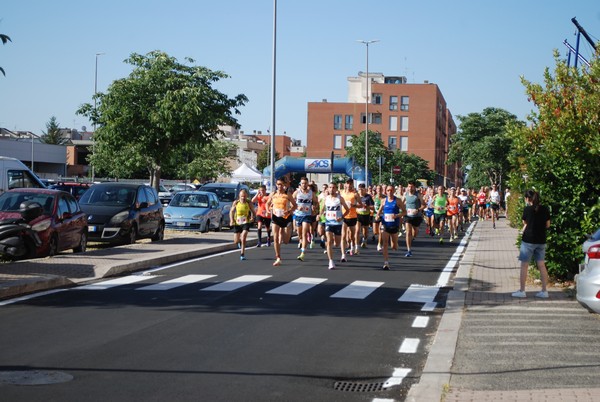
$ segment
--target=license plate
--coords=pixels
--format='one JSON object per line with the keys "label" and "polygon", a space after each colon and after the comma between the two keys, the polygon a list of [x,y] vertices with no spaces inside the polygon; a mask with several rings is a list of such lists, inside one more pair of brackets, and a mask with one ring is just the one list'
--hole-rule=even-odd
{"label": "license plate", "polygon": [[188,225],[187,224],[186,222],[176,222],[176,226],[180,227],[184,227]]}
{"label": "license plate", "polygon": [[95,232],[97,231],[97,227],[95,226],[88,226],[88,231],[91,232]]}

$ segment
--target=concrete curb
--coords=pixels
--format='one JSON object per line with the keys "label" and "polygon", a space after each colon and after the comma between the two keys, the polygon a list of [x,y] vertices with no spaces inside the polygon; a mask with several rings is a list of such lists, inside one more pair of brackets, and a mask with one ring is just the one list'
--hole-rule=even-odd
{"label": "concrete curb", "polygon": [[1,300],[23,295],[56,288],[73,286],[74,282],[65,277],[56,275],[46,275],[42,276],[36,275],[29,278],[25,277],[25,278],[22,277],[0,285],[0,300]]}

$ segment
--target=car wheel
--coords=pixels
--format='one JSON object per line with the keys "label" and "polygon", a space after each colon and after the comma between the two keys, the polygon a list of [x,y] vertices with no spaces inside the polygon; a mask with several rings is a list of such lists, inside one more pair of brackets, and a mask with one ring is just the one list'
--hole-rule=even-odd
{"label": "car wheel", "polygon": [[58,254],[58,238],[56,234],[52,234],[49,240],[48,252],[48,256],[53,256],[57,254]]}
{"label": "car wheel", "polygon": [[131,230],[130,228],[129,236],[127,240],[127,244],[135,244],[137,237],[137,229],[135,225],[132,225]]}
{"label": "car wheel", "polygon": [[216,232],[220,232],[222,230],[223,224],[223,219],[221,219],[218,224],[218,225],[215,229]]}
{"label": "car wheel", "polygon": [[209,232],[210,224],[210,220],[207,220],[203,229],[203,230],[200,232],[205,233]]}
{"label": "car wheel", "polygon": [[155,233],[152,237],[151,240],[154,241],[162,241],[164,238],[165,223],[161,222]]}
{"label": "car wheel", "polygon": [[85,232],[84,231],[81,235],[80,242],[78,246],[73,249],[73,252],[78,253],[82,253],[86,251],[87,247],[87,233]]}

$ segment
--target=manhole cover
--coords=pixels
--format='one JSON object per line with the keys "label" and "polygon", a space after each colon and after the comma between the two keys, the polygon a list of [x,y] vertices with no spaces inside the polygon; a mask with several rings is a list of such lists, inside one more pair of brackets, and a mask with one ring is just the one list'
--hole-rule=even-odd
{"label": "manhole cover", "polygon": [[25,371],[0,371],[0,385],[47,385],[67,382],[72,380],[73,376],[64,372],[41,370],[27,370]]}
{"label": "manhole cover", "polygon": [[347,392],[377,392],[383,390],[384,382],[370,383],[351,382],[343,381],[335,382],[334,387],[335,390]]}

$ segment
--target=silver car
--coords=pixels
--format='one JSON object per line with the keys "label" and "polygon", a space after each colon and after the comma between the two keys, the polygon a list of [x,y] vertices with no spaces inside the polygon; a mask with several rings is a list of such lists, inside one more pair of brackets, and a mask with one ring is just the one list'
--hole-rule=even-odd
{"label": "silver car", "polygon": [[581,265],[580,272],[576,277],[576,294],[577,299],[583,306],[596,313],[600,313],[600,228],[587,240],[582,244],[582,249],[585,254],[584,264]]}
{"label": "silver car", "polygon": [[214,193],[199,191],[183,191],[175,194],[169,204],[164,210],[164,214],[166,227],[170,229],[187,230],[194,230],[204,232],[208,232],[211,228],[216,231],[220,231],[223,225],[223,218],[218,199]]}

